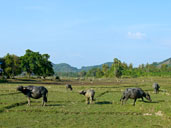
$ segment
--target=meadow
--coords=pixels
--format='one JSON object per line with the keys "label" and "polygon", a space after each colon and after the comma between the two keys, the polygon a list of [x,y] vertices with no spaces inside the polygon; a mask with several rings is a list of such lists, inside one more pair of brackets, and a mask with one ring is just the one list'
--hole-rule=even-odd
{"label": "meadow", "polygon": [[[79,127],[86,128],[90,127],[99,128],[120,128],[124,127],[129,128],[137,127],[144,128],[161,128],[159,127],[167,128],[171,127],[171,78],[163,78],[157,77],[153,78],[128,78],[122,79],[118,81],[114,79],[97,79],[93,80],[85,79],[80,80],[78,79],[70,79],[59,81],[45,81],[33,79],[34,80],[11,80],[7,83],[0,83],[0,127],[5,128],[58,128],[56,127],[65,128],[75,128]],[[40,85],[45,86],[48,90],[48,101],[47,106],[42,107],[41,105],[42,99],[34,100],[36,99],[31,99],[31,106],[27,106],[27,98],[23,94],[16,91],[17,86],[22,85],[24,86],[29,85]],[[144,102],[140,99],[138,99],[135,106],[133,106],[133,100],[129,99],[125,105],[121,105],[120,100],[123,91],[129,87],[139,87],[150,94],[153,102],[149,102],[145,99],[146,102]],[[90,88],[94,89],[96,93],[95,96],[96,101],[92,104],[86,104],[84,96],[79,94],[79,91],[85,89],[90,89]],[[152,86],[153,82],[158,82],[161,88],[159,94],[154,94]],[[66,83],[70,83],[73,87],[73,91],[66,90],[65,85]]]}

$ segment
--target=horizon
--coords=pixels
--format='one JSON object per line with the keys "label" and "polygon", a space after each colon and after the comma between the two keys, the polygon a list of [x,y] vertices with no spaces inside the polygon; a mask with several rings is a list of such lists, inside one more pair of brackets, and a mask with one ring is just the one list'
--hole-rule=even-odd
{"label": "horizon", "polygon": [[147,63],[160,62],[170,57],[171,51],[171,36],[170,38],[171,30],[171,7],[171,1],[167,0],[162,2],[153,0],[149,1],[148,0],[140,1],[132,0],[134,1],[103,1],[93,0],[81,1],[75,0],[71,1],[63,0],[65,1],[53,0],[48,1],[44,0],[38,0],[36,1],[32,0],[28,1],[16,0],[17,1],[10,0],[8,1],[2,1],[0,7],[0,46],[0,57],[4,57],[8,53],[20,56],[24,55],[27,48],[35,52],[42,54],[46,53],[50,55],[50,61],[55,64],[66,63],[74,67],[80,68],[83,66],[90,66],[102,64],[108,62],[113,62],[114,57],[128,64],[132,63],[134,67]]}

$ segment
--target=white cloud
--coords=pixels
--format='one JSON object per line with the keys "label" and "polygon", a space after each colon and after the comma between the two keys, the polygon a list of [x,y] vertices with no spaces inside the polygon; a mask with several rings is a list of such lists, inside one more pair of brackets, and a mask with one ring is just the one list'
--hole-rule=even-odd
{"label": "white cloud", "polygon": [[128,34],[127,34],[129,38],[134,39],[143,39],[147,36],[146,35],[145,33],[138,32],[132,33],[134,32],[128,32]]}

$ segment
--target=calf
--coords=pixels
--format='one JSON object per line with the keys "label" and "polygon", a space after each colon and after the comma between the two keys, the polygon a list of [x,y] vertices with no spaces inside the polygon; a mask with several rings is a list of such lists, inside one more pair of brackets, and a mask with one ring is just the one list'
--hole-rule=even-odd
{"label": "calf", "polygon": [[159,93],[159,89],[160,87],[158,83],[153,83],[152,88],[153,86],[154,91],[156,94]]}
{"label": "calf", "polygon": [[72,91],[73,88],[72,87],[70,84],[66,84],[66,88],[67,90],[70,89]]}
{"label": "calf", "polygon": [[36,86],[30,85],[28,86],[24,86],[26,87],[20,86],[16,89],[21,92],[25,95],[27,96],[28,100],[28,105],[30,105],[30,98],[37,99],[41,98],[42,97],[43,97],[42,104],[42,106],[45,106],[45,104],[47,101],[47,95],[48,91],[45,87],[41,86]]}
{"label": "calf", "polygon": [[86,103],[88,104],[93,102],[94,100],[95,91],[91,89],[87,90],[88,91],[83,90],[79,93],[83,95],[86,97]]}
{"label": "calf", "polygon": [[135,107],[135,103],[138,98],[139,98],[143,99],[141,100],[144,101],[143,97],[144,97],[151,102],[152,101],[149,94],[144,92],[141,88],[127,88],[123,93],[123,95],[120,100],[121,102],[122,100],[122,105],[124,100],[126,104],[126,102],[130,97],[130,99],[134,99],[133,107],[134,105]]}

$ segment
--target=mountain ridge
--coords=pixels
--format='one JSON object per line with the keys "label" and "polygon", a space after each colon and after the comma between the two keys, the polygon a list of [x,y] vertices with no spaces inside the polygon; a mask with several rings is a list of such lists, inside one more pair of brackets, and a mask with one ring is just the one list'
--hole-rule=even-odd
{"label": "mountain ridge", "polygon": [[87,71],[93,68],[102,68],[102,65],[105,64],[107,64],[110,68],[111,66],[113,63],[114,62],[107,62],[99,65],[87,66],[82,66],[81,68],[77,68],[70,65],[66,63],[52,64],[53,66],[54,71],[57,72],[76,72]]}
{"label": "mountain ridge", "polygon": [[[102,65],[105,64],[106,64],[110,67],[112,66],[113,62],[107,62],[99,65],[87,66],[83,66],[80,68],[74,67],[66,63],[52,64],[53,66],[54,71],[57,72],[78,72],[91,70],[93,68],[102,68]],[[170,68],[171,66],[171,58],[169,58],[165,60],[160,62],[153,62],[152,65],[154,65],[160,68],[162,64],[167,64]]]}

